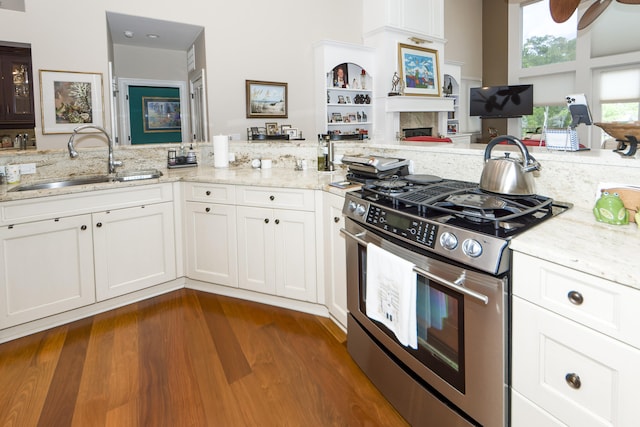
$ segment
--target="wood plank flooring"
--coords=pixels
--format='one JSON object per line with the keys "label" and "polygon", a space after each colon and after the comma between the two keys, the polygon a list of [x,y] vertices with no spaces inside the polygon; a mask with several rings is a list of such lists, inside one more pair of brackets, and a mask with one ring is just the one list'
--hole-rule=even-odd
{"label": "wood plank flooring", "polygon": [[405,422],[363,374],[347,353],[344,333],[328,319],[270,306],[182,288],[177,291],[35,334],[0,345],[0,427],[59,426],[385,426],[407,426]]}

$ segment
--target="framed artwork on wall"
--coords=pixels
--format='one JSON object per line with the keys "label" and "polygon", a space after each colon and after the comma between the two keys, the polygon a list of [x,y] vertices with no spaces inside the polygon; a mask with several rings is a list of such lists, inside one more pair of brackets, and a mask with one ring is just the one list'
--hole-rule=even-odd
{"label": "framed artwork on wall", "polygon": [[81,125],[92,124],[103,127],[103,98],[102,73],[97,73],[62,71],[40,70],[41,105],[42,127],[43,134],[57,134],[72,133],[75,128]]}
{"label": "framed artwork on wall", "polygon": [[246,80],[246,118],[288,118],[288,83]]}
{"label": "framed artwork on wall", "polygon": [[145,133],[160,132],[173,132],[182,130],[181,129],[180,98],[142,97],[142,110]]}
{"label": "framed artwork on wall", "polygon": [[441,90],[438,53],[437,50],[430,49],[399,43],[398,48],[400,77],[401,77],[405,95],[434,96],[441,96]]}

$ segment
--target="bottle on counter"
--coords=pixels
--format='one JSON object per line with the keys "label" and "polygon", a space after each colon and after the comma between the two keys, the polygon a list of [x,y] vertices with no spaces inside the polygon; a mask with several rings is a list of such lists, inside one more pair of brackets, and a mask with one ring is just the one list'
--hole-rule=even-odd
{"label": "bottle on counter", "polygon": [[317,167],[318,171],[325,171],[327,166],[328,150],[328,146],[322,134],[318,134],[318,146],[317,163]]}

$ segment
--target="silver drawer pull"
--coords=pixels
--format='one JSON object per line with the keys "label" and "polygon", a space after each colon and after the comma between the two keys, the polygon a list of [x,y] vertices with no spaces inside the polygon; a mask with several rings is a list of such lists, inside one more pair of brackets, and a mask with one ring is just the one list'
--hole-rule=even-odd
{"label": "silver drawer pull", "polygon": [[578,390],[581,386],[581,382],[580,378],[577,374],[573,373],[570,373],[566,374],[565,379],[568,385],[573,388]]}
{"label": "silver drawer pull", "polygon": [[581,305],[584,301],[582,294],[576,291],[570,291],[567,295],[568,298],[571,303],[575,305]]}

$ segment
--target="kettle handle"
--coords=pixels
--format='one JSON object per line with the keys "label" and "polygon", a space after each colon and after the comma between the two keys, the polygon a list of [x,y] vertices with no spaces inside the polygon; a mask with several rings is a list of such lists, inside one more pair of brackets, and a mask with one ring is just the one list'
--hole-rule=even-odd
{"label": "kettle handle", "polygon": [[[509,144],[517,145],[522,153],[523,157],[523,164],[526,166],[530,164],[532,158],[529,153],[526,147],[519,139],[512,136],[507,135],[503,135],[495,138],[490,141],[487,146],[485,150],[484,157],[484,161],[487,162],[490,158],[493,147],[506,140]],[[535,162],[535,159],[532,161]]]}

